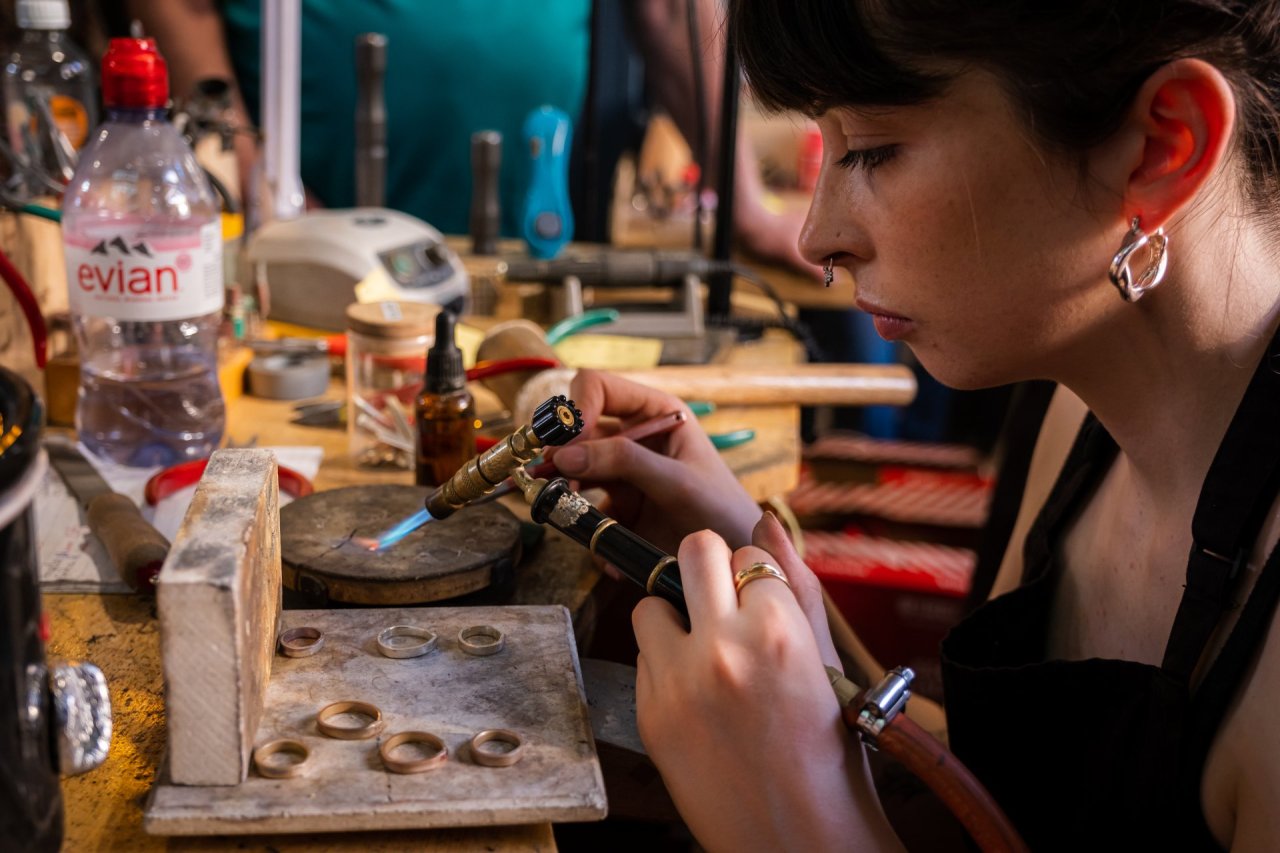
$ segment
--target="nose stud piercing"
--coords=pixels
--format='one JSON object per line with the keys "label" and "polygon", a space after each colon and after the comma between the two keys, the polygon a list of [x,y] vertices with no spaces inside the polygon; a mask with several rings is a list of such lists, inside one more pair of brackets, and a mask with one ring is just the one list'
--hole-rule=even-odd
{"label": "nose stud piercing", "polygon": [[829,256],[823,268],[823,279],[825,287],[829,287],[832,285],[834,277],[833,262],[833,256]]}

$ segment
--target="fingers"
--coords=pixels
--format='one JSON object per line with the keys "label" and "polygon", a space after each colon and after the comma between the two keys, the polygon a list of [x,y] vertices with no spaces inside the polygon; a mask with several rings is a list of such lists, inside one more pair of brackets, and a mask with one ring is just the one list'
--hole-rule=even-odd
{"label": "fingers", "polygon": [[612,416],[625,421],[650,418],[673,410],[686,408],[678,398],[605,372],[583,369],[578,371],[571,383],[571,396],[579,409],[588,428],[593,428],[601,416]]}
{"label": "fingers", "polygon": [[772,555],[775,562],[786,575],[796,598],[807,616],[824,612],[820,585],[816,577],[799,556],[784,528],[772,512],[765,512],[752,532],[752,544]]}
{"label": "fingers", "polygon": [[676,658],[679,642],[688,636],[682,617],[670,603],[656,596],[649,596],[639,602],[631,615],[641,661],[650,661],[660,668],[662,663]]}
{"label": "fingers", "polygon": [[733,587],[730,569],[732,552],[720,536],[708,529],[687,535],[679,546],[678,559],[691,628],[695,631],[735,612],[739,607]]}
{"label": "fingers", "polygon": [[820,581],[798,555],[785,529],[772,512],[765,512],[753,530],[752,537],[753,544],[773,555],[777,564],[787,576],[794,595],[812,628],[825,664],[839,667],[839,658],[830,635]]}
{"label": "fingers", "polygon": [[558,470],[567,477],[599,483],[622,481],[629,483],[650,496],[656,497],[665,494],[681,495],[691,486],[687,481],[691,475],[690,469],[675,459],[653,451],[627,438],[615,436],[608,438],[577,442],[559,449],[552,459]]}

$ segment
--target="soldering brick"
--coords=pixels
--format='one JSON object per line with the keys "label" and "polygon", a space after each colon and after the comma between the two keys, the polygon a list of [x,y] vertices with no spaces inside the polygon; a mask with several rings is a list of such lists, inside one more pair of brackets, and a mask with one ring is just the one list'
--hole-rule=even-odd
{"label": "soldering brick", "polygon": [[206,469],[158,579],[157,590],[169,744],[169,771],[172,782],[184,785],[236,785],[245,780],[270,676],[281,603],[281,569],[277,464],[273,455],[265,450],[240,449],[215,451]]}

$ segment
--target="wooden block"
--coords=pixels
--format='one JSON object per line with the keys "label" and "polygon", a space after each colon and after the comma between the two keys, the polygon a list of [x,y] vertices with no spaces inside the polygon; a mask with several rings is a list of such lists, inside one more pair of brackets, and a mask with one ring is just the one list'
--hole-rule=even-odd
{"label": "wooden block", "polygon": [[173,782],[185,785],[237,785],[245,779],[270,674],[280,608],[281,571],[277,466],[273,454],[264,450],[220,450],[213,454],[160,575],[157,590],[169,739],[169,771]]}
{"label": "wooden block", "polygon": [[[277,657],[257,738],[259,745],[284,737],[301,741],[311,753],[298,777],[270,779],[254,772],[237,787],[173,785],[161,771],[144,812],[144,827],[148,833],[167,835],[228,835],[414,829],[597,820],[606,816],[606,799],[568,613],[560,606],[461,607],[286,610],[281,627],[313,627],[324,633],[324,647],[314,655],[300,658]],[[404,776],[385,769],[378,748],[392,734],[404,731],[430,731],[445,741],[450,754],[443,766],[425,773]],[[330,702],[361,700],[379,707],[386,725],[381,734],[368,740],[338,740],[319,733],[315,714]],[[466,746],[474,733],[491,728],[507,728],[524,738],[524,755],[517,764],[500,768],[480,766]],[[395,624],[424,627],[438,634],[437,649],[419,658],[383,658],[375,642],[380,631]],[[457,642],[460,631],[472,625],[491,625],[506,634],[503,651],[479,658],[465,653]]]}

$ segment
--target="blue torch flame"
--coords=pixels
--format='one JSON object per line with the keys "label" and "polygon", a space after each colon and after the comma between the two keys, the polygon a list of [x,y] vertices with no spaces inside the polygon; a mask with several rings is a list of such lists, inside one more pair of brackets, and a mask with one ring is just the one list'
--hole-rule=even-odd
{"label": "blue torch flame", "polygon": [[393,545],[410,533],[433,519],[428,510],[423,509],[380,534],[377,539],[377,550],[383,550]]}

